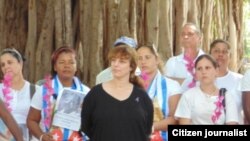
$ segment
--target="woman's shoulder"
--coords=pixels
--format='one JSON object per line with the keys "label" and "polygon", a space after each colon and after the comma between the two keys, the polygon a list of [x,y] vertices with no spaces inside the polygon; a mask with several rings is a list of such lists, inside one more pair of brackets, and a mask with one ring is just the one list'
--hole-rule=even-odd
{"label": "woman's shoulder", "polygon": [[83,84],[81,84],[83,88],[83,92],[86,93],[88,93],[90,90],[90,88],[86,85],[82,83]]}
{"label": "woman's shoulder", "polygon": [[103,91],[101,84],[100,84],[93,86],[86,95],[85,99],[89,99],[96,100],[100,98],[100,95],[104,93],[104,89]]}
{"label": "woman's shoulder", "polygon": [[179,82],[176,81],[176,80],[169,78],[165,76],[164,77],[166,81],[168,86],[174,88],[175,89],[179,89],[180,91],[181,88],[181,84],[180,86]]}
{"label": "woman's shoulder", "polygon": [[190,97],[194,97],[194,95],[196,95],[200,93],[201,92],[199,87],[194,87],[192,88],[191,88],[187,90],[184,92],[183,91],[183,96]]}
{"label": "woman's shoulder", "polygon": [[98,84],[89,89],[89,92],[87,93],[94,93],[103,91],[102,87],[102,83],[101,83],[99,84]]}
{"label": "woman's shoulder", "polygon": [[144,96],[144,95],[148,96],[148,95],[145,89],[139,86],[135,85],[133,85],[133,93],[137,94],[135,95],[140,95]]}
{"label": "woman's shoulder", "polygon": [[133,90],[135,91],[146,92],[145,89],[137,85],[133,85]]}

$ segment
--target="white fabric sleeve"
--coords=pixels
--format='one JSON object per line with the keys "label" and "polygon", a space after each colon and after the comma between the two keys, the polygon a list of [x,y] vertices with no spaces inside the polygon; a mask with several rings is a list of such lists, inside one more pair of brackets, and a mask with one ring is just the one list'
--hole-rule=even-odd
{"label": "white fabric sleeve", "polygon": [[241,91],[250,91],[250,69],[248,70],[247,71],[244,75],[241,81]]}
{"label": "white fabric sleeve", "polygon": [[34,109],[42,110],[42,103],[43,99],[42,92],[42,87],[40,86],[41,87],[37,87],[36,91],[32,99],[31,103],[31,107],[36,108]]}
{"label": "white fabric sleeve", "polygon": [[175,57],[173,57],[169,58],[169,59],[166,63],[164,67],[164,71],[166,72],[164,72],[165,76],[169,77],[173,77],[175,73],[174,74],[175,68]]}
{"label": "white fabric sleeve", "polygon": [[181,94],[181,87],[179,83],[177,81],[167,78],[167,86],[168,84],[167,89],[170,89],[168,90],[169,92],[169,96],[176,95],[177,94]]}
{"label": "white fabric sleeve", "polygon": [[177,108],[175,113],[175,117],[178,118],[186,118],[191,119],[191,105],[190,101],[187,96],[188,94],[189,93],[185,94],[185,92],[181,97],[177,106]]}
{"label": "white fabric sleeve", "polygon": [[229,122],[239,122],[238,116],[238,112],[236,102],[233,98],[232,94],[228,93],[226,93],[225,98],[226,98],[225,100],[226,104],[225,102],[226,106],[226,123]]}

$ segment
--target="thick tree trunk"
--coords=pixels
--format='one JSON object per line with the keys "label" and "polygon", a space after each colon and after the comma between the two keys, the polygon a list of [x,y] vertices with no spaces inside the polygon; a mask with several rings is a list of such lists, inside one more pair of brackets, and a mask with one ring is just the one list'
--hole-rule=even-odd
{"label": "thick tree trunk", "polygon": [[168,57],[173,55],[173,51],[172,53],[173,47],[173,41],[172,43],[173,37],[173,32],[171,27],[172,23],[172,14],[171,10],[172,6],[172,0],[167,0],[169,1],[163,0],[161,0],[160,3],[160,8],[159,6],[160,11],[159,18],[159,33],[158,50],[159,52],[162,57],[162,59],[165,63],[166,62]]}
{"label": "thick tree trunk", "polygon": [[199,25],[199,19],[198,19],[200,12],[199,11],[201,10],[198,10],[199,4],[198,6],[198,1],[196,0],[190,0],[189,9],[188,16],[187,14],[188,18],[189,23],[190,22],[197,23],[195,24]]}
{"label": "thick tree trunk", "polygon": [[88,37],[90,41],[91,47],[89,51],[89,53],[90,53],[88,58],[84,58],[84,59],[88,59],[88,63],[89,65],[87,66],[89,75],[89,83],[92,87],[95,84],[96,74],[100,73],[98,72],[100,71],[96,68],[101,68],[102,66],[102,65],[99,60],[101,60],[102,53],[103,39],[102,41],[103,33],[103,19],[101,10],[102,8],[103,3],[101,2],[98,3],[99,0],[92,0],[93,3],[92,8],[92,13],[91,30],[92,35]]}
{"label": "thick tree trunk", "polygon": [[[156,47],[158,47],[158,43],[159,29],[159,4],[160,0],[156,0],[154,1],[146,1],[146,22],[147,26],[146,29],[144,29],[146,32],[145,36],[146,38],[145,37],[146,42],[150,43],[154,43]],[[152,12],[153,11],[155,12]]]}
{"label": "thick tree trunk", "polygon": [[5,27],[4,23],[5,25],[4,20],[5,22],[4,18],[5,18],[4,14],[5,0],[0,0],[0,40],[1,38],[0,43],[0,49],[2,50],[5,46],[6,39],[3,37],[5,37],[4,32],[4,27]]}
{"label": "thick tree trunk", "polygon": [[218,0],[217,2],[218,2],[216,5],[216,9],[214,14],[215,18],[215,19],[214,23],[215,21],[215,26],[213,28],[217,30],[217,34],[219,35],[215,35],[213,36],[217,36],[217,37],[222,39],[223,37],[223,29],[222,22],[221,18],[222,20],[224,16],[220,13],[222,13],[222,7],[223,7],[221,3],[220,4]]}
{"label": "thick tree trunk", "polygon": [[237,54],[232,52],[237,52],[237,44],[238,40],[237,42],[238,37],[237,39],[236,27],[235,22],[233,18],[234,18],[232,14],[233,12],[233,6],[232,2],[229,2],[229,28],[230,26],[229,31],[229,41],[231,45],[231,49],[232,53],[230,59],[231,59],[230,64],[230,65],[233,71],[234,69],[234,72],[237,68]]}
{"label": "thick tree trunk", "polygon": [[50,63],[51,54],[53,50],[53,40],[54,22],[54,18],[53,3],[54,1],[50,0],[52,1],[48,1],[46,9],[46,13],[44,18],[42,28],[39,39],[38,38],[38,43],[36,51],[36,62],[35,73],[36,71],[35,79],[36,81],[40,79],[43,79],[45,75],[50,73],[51,68]]}
{"label": "thick tree trunk", "polygon": [[2,0],[0,4],[1,10],[0,21],[1,19],[1,25],[0,29],[1,33],[0,37],[2,37],[1,40],[1,44],[0,44],[2,48],[10,47],[11,48],[15,48],[21,52],[22,53],[23,53],[25,46],[27,38],[27,21],[26,17],[27,13],[28,5],[26,1],[16,1]]}
{"label": "thick tree trunk", "polygon": [[182,48],[180,44],[180,35],[182,26],[187,22],[188,5],[188,1],[186,0],[175,0],[174,3],[175,8],[174,9],[175,13],[174,28],[175,35],[174,36],[174,50],[173,48],[174,55],[176,55],[182,52]]}
{"label": "thick tree trunk", "polygon": [[202,13],[202,27],[201,27],[203,34],[202,44],[201,47],[202,47],[204,51],[209,52],[210,41],[211,37],[211,29],[212,15],[213,1],[208,0],[204,0]]}
{"label": "thick tree trunk", "polygon": [[55,21],[55,38],[56,48],[58,48],[62,46],[68,46],[72,47],[73,43],[72,28],[72,19],[71,0],[56,0],[54,5]]}
{"label": "thick tree trunk", "polygon": [[[144,29],[146,28],[145,15],[145,0],[138,0],[137,2],[137,6],[136,6],[138,10],[136,14],[137,14],[137,22],[136,26],[137,30],[137,35],[145,35],[146,33],[146,31]],[[138,43],[145,43],[145,37],[143,36],[137,36],[137,39]]]}
{"label": "thick tree trunk", "polygon": [[137,40],[138,44],[142,45],[148,42],[154,43],[163,59],[164,62],[173,55],[179,54],[182,50],[179,39],[182,26],[187,22],[194,22],[200,27],[203,34],[202,49],[208,52],[211,41],[217,38],[228,39],[232,46],[232,54],[230,68],[237,71],[241,64],[241,60],[243,56],[243,27],[242,10],[243,0],[233,1],[223,0],[219,1],[203,0],[103,0],[55,0],[57,1],[49,0],[42,1],[38,0],[19,1],[0,0],[0,49],[11,47],[17,48],[29,60],[25,63],[24,70],[25,78],[31,81],[36,81],[43,78],[45,74],[49,73],[51,67],[50,62],[51,53],[57,48],[64,45],[69,45],[76,49],[78,54],[78,70],[77,74],[83,82],[90,86],[94,85],[96,76],[100,71],[108,66],[107,55],[114,42],[119,36],[124,35],[129,36]]}
{"label": "thick tree trunk", "polygon": [[35,68],[36,63],[35,60],[35,55],[34,53],[36,49],[37,41],[37,13],[36,0],[29,0],[29,11],[28,15],[29,17],[28,22],[28,26],[29,28],[27,36],[28,36],[26,45],[25,50],[25,57],[29,58],[29,60],[28,58],[24,64],[24,68],[29,68],[24,71],[24,73],[25,78],[26,78],[32,82],[36,81],[35,80],[35,71],[31,71]]}

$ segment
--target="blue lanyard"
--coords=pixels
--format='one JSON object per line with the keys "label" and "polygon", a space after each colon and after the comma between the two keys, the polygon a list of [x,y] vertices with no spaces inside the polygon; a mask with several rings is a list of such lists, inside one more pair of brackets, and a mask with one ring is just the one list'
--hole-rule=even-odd
{"label": "blue lanyard", "polygon": [[[166,108],[167,104],[167,84],[165,79],[163,79],[165,78],[161,76],[161,80],[162,92],[162,100],[163,98],[162,105],[162,112],[164,116],[165,117],[168,112],[167,111],[168,109]],[[157,80],[154,81],[156,81],[155,84],[155,88],[156,86],[154,94],[152,98],[152,99],[156,98],[158,92],[157,89]],[[151,83],[147,91],[148,93],[151,87],[152,87],[152,83]]]}
{"label": "blue lanyard", "polygon": [[[166,79],[162,76],[161,75],[161,80],[162,96],[162,109],[161,109],[165,119],[166,115],[167,117],[168,110],[167,105],[168,101],[167,98],[168,100],[167,93],[167,84]],[[157,86],[157,80],[154,81],[156,81],[155,84],[155,91],[153,96],[152,99],[156,98],[158,97],[156,97],[158,93],[157,89],[158,91]],[[167,134],[169,133],[165,132],[161,132],[161,135],[164,141],[167,141],[167,136],[168,136]],[[152,87],[152,83],[151,83],[147,91],[148,93],[151,87]]]}
{"label": "blue lanyard", "polygon": [[[162,106],[162,111],[165,119],[167,112],[168,114],[168,108],[166,108],[168,100],[166,99],[168,98],[167,95],[167,87],[166,78],[165,80],[162,76],[161,78],[162,92],[163,101]],[[164,141],[165,141],[169,140],[167,138],[167,135],[168,137],[167,132],[161,132],[162,137]]]}

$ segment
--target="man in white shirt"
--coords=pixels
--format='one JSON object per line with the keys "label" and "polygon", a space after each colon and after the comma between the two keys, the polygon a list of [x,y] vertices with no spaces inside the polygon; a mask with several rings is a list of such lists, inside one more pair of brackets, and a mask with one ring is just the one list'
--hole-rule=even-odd
{"label": "man in white shirt", "polygon": [[242,99],[242,104],[245,117],[245,124],[248,124],[249,126],[250,122],[250,69],[248,69],[244,75],[241,82]]}
{"label": "man in white shirt", "polygon": [[187,23],[183,26],[180,39],[181,45],[183,47],[183,51],[180,55],[169,58],[166,64],[165,65],[165,75],[168,77],[178,81],[180,84],[182,88],[182,92],[183,92],[192,87],[195,85],[194,74],[194,63],[197,57],[205,53],[200,48],[202,36],[200,29],[194,24],[192,23]]}
{"label": "man in white shirt", "polygon": [[[99,73],[96,77],[96,84],[99,84],[107,81],[112,79],[113,78],[111,70],[111,68],[109,67]],[[133,39],[129,37],[126,36],[122,36],[115,41],[113,46],[115,47],[119,45],[124,44],[129,46],[135,49],[137,46],[137,42]],[[139,72],[140,73],[139,69],[136,70],[136,74],[137,76]]]}
{"label": "man in white shirt", "polygon": [[240,92],[239,87],[242,77],[242,75],[238,73],[232,71],[228,69],[230,57],[230,45],[227,41],[220,39],[215,39],[210,45],[210,52],[211,56],[213,56],[218,64],[219,72],[215,83],[218,88],[226,88],[229,94],[232,94],[235,101],[237,105],[238,115],[239,120],[239,124],[243,124],[243,118],[242,99],[241,90]]}

